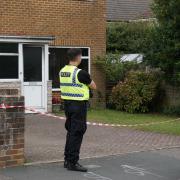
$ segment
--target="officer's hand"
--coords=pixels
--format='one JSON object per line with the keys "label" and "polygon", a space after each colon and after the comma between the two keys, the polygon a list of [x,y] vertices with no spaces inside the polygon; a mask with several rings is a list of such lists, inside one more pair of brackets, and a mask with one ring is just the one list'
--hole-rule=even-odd
{"label": "officer's hand", "polygon": [[89,86],[90,89],[96,90],[97,88],[97,87],[94,81],[92,80],[91,84]]}

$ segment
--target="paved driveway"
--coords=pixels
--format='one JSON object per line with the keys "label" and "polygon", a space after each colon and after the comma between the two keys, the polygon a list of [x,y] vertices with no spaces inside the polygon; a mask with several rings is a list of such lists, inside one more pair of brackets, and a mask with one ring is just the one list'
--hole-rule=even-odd
{"label": "paved driveway", "polygon": [[[81,157],[108,156],[108,155],[125,153],[137,151],[145,151],[150,150],[156,148],[165,148],[175,146],[180,146],[180,136],[174,136],[158,134],[148,132],[144,132],[132,130],[127,128],[121,128],[103,127],[89,126],[82,146],[81,153]],[[26,115],[26,122],[25,145],[25,153],[27,162],[62,160],[63,158],[63,151],[65,142],[65,138],[64,121],[40,115]]]}

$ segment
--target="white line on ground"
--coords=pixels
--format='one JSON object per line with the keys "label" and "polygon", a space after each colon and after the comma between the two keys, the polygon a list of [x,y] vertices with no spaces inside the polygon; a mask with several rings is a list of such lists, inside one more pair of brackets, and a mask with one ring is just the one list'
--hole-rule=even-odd
{"label": "white line on ground", "polygon": [[84,167],[88,168],[89,169],[93,169],[100,168],[102,166],[96,165],[85,165]]}
{"label": "white line on ground", "polygon": [[103,180],[113,180],[107,177],[102,176],[98,174],[91,172],[87,172],[89,173],[84,174],[84,178],[85,177],[88,179]]}
{"label": "white line on ground", "polygon": [[157,174],[150,172],[142,168],[137,167],[133,166],[125,165],[120,166],[123,168],[125,173],[131,174],[139,176],[143,176],[150,175],[160,178],[162,178],[164,177]]}

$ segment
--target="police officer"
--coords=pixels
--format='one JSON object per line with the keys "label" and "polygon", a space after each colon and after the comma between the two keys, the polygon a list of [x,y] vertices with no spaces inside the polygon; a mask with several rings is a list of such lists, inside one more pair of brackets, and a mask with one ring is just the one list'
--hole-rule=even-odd
{"label": "police officer", "polygon": [[90,95],[90,89],[96,89],[96,85],[87,72],[78,68],[81,62],[82,54],[81,49],[73,48],[68,50],[67,55],[69,64],[62,68],[60,72],[60,81],[61,97],[64,101],[64,107],[65,111],[66,119],[65,127],[67,131],[65,150],[64,155],[65,155],[64,168],[67,168],[69,170],[76,171],[87,172],[87,169],[78,163],[79,159],[80,149],[82,143],[83,137],[86,131],[87,127],[86,121],[87,113],[87,103],[89,99]]}

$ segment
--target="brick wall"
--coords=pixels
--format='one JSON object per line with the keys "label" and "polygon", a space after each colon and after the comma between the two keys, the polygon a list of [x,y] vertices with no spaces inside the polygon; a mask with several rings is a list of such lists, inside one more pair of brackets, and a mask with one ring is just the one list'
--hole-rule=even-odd
{"label": "brick wall", "polygon": [[[0,168],[4,167],[8,167],[12,166],[21,165],[24,163],[24,113],[24,108],[17,108],[13,109],[0,109]],[[19,94],[19,93],[17,89],[11,90],[13,89],[2,89],[4,90],[0,90],[0,104],[4,103],[10,105],[18,106],[19,105],[24,105],[24,98],[17,95]]]}
{"label": "brick wall", "polygon": [[52,112],[52,81],[48,81],[47,84],[47,110],[48,112]]}
{"label": "brick wall", "polygon": [[[19,96],[21,95],[21,81],[17,81],[7,82],[3,81],[5,82],[0,82],[0,89],[2,94],[3,90],[3,89],[7,90],[6,89],[12,90],[11,89],[14,91],[15,90],[19,93],[14,96],[20,95]],[[7,91],[5,91],[3,92],[7,93]],[[9,94],[12,95],[12,93]]]}
{"label": "brick wall", "polygon": [[49,35],[53,35],[57,38],[51,45],[64,46],[85,46],[91,48],[91,73],[93,78],[97,83],[98,88],[99,92],[96,94],[94,99],[98,101],[102,101],[102,97],[105,97],[105,77],[101,72],[94,64],[94,60],[97,55],[101,55],[105,53],[106,49],[106,0],[96,0],[92,1],[82,0],[52,0],[54,1],[46,0],[23,0],[19,1],[15,0],[1,0],[0,9],[0,35],[40,35],[44,36]]}

